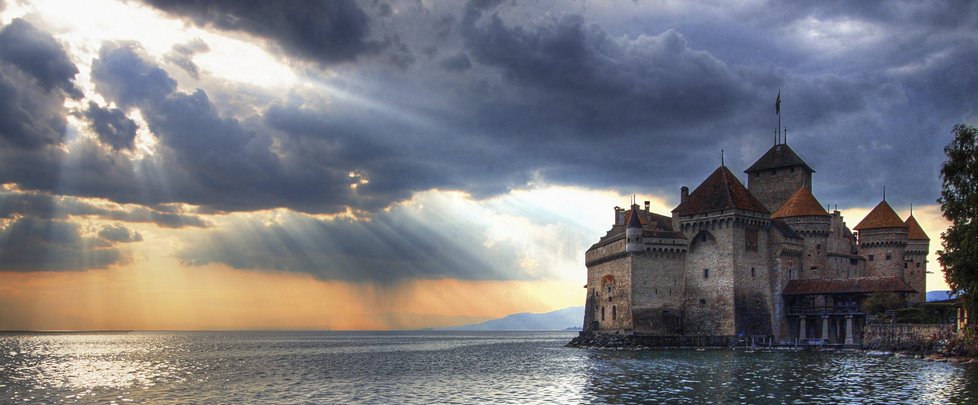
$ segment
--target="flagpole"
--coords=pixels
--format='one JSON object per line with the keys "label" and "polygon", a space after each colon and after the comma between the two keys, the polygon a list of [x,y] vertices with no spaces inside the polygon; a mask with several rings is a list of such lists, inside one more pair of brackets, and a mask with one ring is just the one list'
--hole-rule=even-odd
{"label": "flagpole", "polygon": [[775,145],[778,145],[780,138],[781,127],[780,106],[781,105],[780,88],[776,100],[776,113],[778,117],[778,126],[775,132],[776,134]]}

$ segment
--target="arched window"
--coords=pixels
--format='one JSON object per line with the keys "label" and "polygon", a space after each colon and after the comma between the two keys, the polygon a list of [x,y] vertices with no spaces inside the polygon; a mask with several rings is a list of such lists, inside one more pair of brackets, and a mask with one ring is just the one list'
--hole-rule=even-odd
{"label": "arched window", "polygon": [[616,320],[616,306],[613,306],[612,309],[612,319],[615,320]]}

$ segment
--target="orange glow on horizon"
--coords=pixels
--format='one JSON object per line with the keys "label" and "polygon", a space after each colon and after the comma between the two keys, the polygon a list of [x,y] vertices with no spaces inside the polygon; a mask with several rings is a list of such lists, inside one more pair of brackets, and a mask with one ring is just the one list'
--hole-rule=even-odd
{"label": "orange glow on horizon", "polygon": [[319,280],[304,274],[237,270],[215,265],[200,267],[171,267],[161,272],[148,267],[142,269],[124,268],[78,272],[0,272],[0,330],[232,330],[236,329],[361,330],[406,329],[441,327],[478,322],[524,311],[543,312],[583,304],[584,290],[570,282],[522,281],[413,280],[391,285],[365,284]]}

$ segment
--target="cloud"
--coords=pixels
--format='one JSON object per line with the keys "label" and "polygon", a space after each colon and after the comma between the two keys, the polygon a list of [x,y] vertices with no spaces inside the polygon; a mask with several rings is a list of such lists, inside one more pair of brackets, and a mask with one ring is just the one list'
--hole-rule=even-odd
{"label": "cloud", "polygon": [[131,259],[121,251],[112,247],[113,243],[103,238],[83,236],[81,226],[72,222],[27,218],[22,218],[5,222],[0,228],[0,270],[7,271],[78,271],[104,268],[114,264],[123,264]]}
{"label": "cloud", "polygon": [[152,223],[165,228],[175,228],[192,227],[203,228],[209,226],[200,216],[186,213],[181,208],[170,206],[160,206],[153,209],[142,206],[124,206],[103,201],[93,202],[85,199],[67,196],[57,196],[44,192],[11,190],[0,190],[0,219],[14,219],[22,217],[64,221],[76,217],[91,217],[117,221],[137,223]]}
{"label": "cloud", "polygon": [[413,279],[529,280],[575,278],[578,274],[566,271],[577,268],[587,245],[593,242],[593,234],[581,231],[585,227],[580,220],[556,212],[544,216],[526,215],[534,210],[533,202],[514,198],[502,198],[485,205],[477,204],[470,198],[459,193],[427,192],[387,210],[376,213],[367,221],[344,218],[322,219],[285,211],[227,218],[227,222],[207,232],[193,235],[179,256],[187,264],[223,263],[235,268],[305,273],[321,279],[387,284]]}
{"label": "cloud", "polygon": [[194,63],[193,58],[195,54],[208,52],[210,48],[205,42],[198,38],[188,43],[174,45],[172,51],[164,56],[164,60],[178,66],[184,70],[194,78],[199,80],[199,67]]}
{"label": "cloud", "polygon": [[66,94],[75,97],[79,94],[72,81],[77,69],[69,60],[64,51],[51,35],[38,30],[24,20],[16,19],[0,30],[0,95],[0,144],[15,148],[34,149],[61,142],[65,129],[65,114],[64,103]]}
{"label": "cloud", "polygon": [[134,147],[134,142],[136,135],[137,125],[132,119],[128,118],[122,110],[114,108],[102,108],[93,102],[89,102],[89,107],[84,113],[85,117],[89,119],[91,127],[97,134],[102,143],[111,146],[113,150],[132,150]]}
{"label": "cloud", "polygon": [[81,92],[75,88],[73,80],[78,71],[76,67],[70,60],[59,43],[49,34],[36,28],[20,18],[16,18],[11,23],[0,30],[0,59],[16,67],[33,77],[42,88],[49,92],[55,89],[60,89],[69,95],[75,98],[81,97]]}
{"label": "cloud", "polygon": [[200,27],[212,27],[220,30],[245,33],[271,41],[274,47],[287,56],[297,56],[324,64],[329,64],[356,60],[358,56],[378,51],[384,44],[369,39],[370,31],[370,18],[356,2],[347,0],[304,2],[270,2],[258,0],[236,1],[190,2],[159,0],[147,0],[150,5],[171,14],[184,17]]}
{"label": "cloud", "polygon": [[140,242],[143,240],[142,235],[136,231],[128,228],[120,224],[103,226],[97,235],[101,238],[111,242],[121,243]]}

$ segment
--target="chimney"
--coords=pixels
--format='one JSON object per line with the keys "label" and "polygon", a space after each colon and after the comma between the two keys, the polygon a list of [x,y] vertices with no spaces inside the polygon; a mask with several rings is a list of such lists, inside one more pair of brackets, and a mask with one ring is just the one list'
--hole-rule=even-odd
{"label": "chimney", "polygon": [[689,195],[689,188],[686,186],[682,186],[681,189],[681,203],[685,203],[688,199]]}
{"label": "chimney", "polygon": [[624,222],[619,219],[623,216],[621,216],[621,208],[617,206],[615,207],[614,208],[615,212],[615,216],[614,225],[622,225],[623,223]]}
{"label": "chimney", "polygon": [[650,201],[644,201],[644,208],[646,212],[649,212],[650,210]]}

